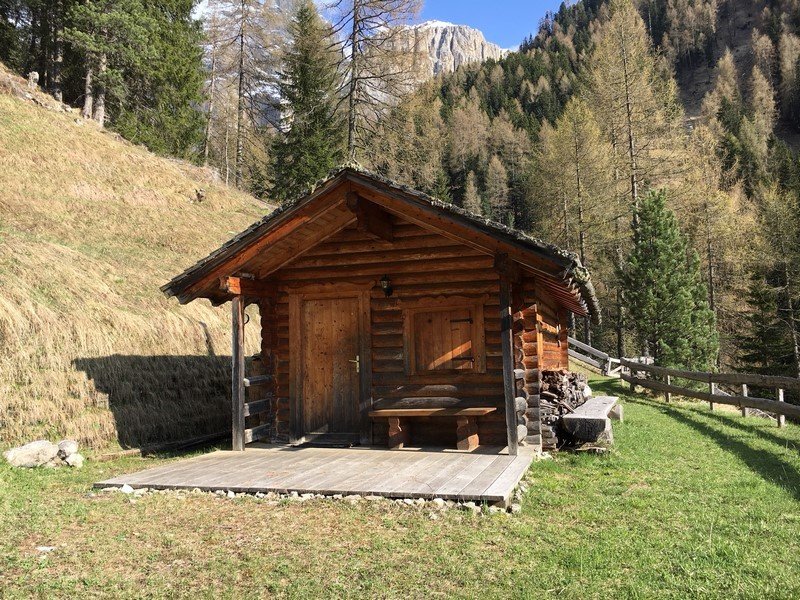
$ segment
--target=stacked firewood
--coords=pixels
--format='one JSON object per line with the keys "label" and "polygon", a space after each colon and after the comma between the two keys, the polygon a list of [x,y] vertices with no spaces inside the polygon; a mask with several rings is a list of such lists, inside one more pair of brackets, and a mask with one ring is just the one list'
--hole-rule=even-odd
{"label": "stacked firewood", "polygon": [[540,402],[543,443],[548,446],[555,447],[559,445],[557,439],[558,423],[563,415],[571,412],[586,401],[590,393],[585,375],[571,372],[565,369],[558,370],[543,370],[542,375],[540,393]]}

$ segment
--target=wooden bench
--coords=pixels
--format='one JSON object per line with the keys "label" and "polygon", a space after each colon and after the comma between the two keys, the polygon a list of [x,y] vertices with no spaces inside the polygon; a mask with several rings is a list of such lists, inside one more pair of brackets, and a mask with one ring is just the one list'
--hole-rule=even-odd
{"label": "wooden bench", "polygon": [[609,443],[613,442],[613,435],[610,422],[611,417],[622,422],[623,418],[622,406],[618,404],[618,398],[613,396],[599,396],[591,398],[583,404],[576,408],[574,412],[563,416],[562,420],[564,428],[572,437],[579,441],[590,442],[604,441]]}
{"label": "wooden bench", "polygon": [[414,417],[455,417],[456,427],[457,449],[462,450],[474,450],[479,444],[477,418],[497,411],[497,407],[447,407],[419,408],[387,408],[369,411],[370,418],[387,419],[389,427],[388,443],[389,449],[399,449],[409,444],[410,438],[410,424],[408,419]]}

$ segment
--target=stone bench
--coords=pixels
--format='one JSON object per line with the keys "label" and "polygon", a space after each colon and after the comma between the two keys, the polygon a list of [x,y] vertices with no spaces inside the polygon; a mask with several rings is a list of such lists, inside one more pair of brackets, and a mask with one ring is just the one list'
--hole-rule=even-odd
{"label": "stone bench", "polygon": [[613,442],[613,434],[611,426],[611,419],[623,421],[623,407],[618,402],[618,398],[613,396],[598,396],[591,398],[583,404],[575,409],[575,411],[562,417],[562,424],[567,433],[577,440],[584,442],[596,442],[600,441],[609,443]]}
{"label": "stone bench", "polygon": [[369,416],[374,419],[387,419],[389,428],[388,437],[388,448],[393,449],[400,449],[408,445],[410,438],[410,418],[417,417],[446,417],[455,418],[457,445],[458,450],[472,450],[478,447],[479,443],[477,418],[495,412],[498,407],[471,407],[467,408],[392,408],[369,411]]}

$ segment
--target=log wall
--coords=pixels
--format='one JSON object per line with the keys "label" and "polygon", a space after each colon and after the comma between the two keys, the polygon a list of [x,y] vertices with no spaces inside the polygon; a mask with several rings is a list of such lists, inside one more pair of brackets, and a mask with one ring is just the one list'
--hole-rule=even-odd
{"label": "log wall", "polygon": [[[276,282],[278,291],[273,305],[262,301],[263,353],[265,368],[274,375],[272,412],[273,440],[284,443],[289,440],[290,405],[289,394],[289,290],[316,284],[368,285],[374,283],[370,293],[370,328],[372,376],[371,395],[374,404],[406,398],[448,397],[499,408],[496,412],[478,420],[481,444],[506,445],[499,305],[499,275],[494,265],[494,258],[410,223],[394,219],[395,241],[391,243],[374,239],[350,225],[270,276],[269,281]],[[430,298],[464,297],[479,298],[483,306],[486,366],[485,372],[405,374],[403,307],[412,301]],[[551,300],[536,295],[535,278],[525,278],[514,292],[516,304],[514,318],[515,368],[524,370],[524,379],[517,382],[518,396],[524,399],[526,408],[520,422],[527,430],[526,443],[539,445],[542,441],[539,408],[540,364],[565,364],[566,342],[562,350],[549,331],[558,331],[559,314]],[[413,422],[414,444],[455,445],[455,425],[448,420],[418,418]],[[386,424],[378,421],[373,424],[373,444],[386,443]],[[390,276],[393,293],[388,299],[377,283],[384,274]],[[544,307],[544,314],[537,312],[537,307]]]}

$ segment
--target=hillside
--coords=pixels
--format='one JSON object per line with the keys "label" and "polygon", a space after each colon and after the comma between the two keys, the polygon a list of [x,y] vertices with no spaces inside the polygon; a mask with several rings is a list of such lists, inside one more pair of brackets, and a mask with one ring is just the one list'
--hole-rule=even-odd
{"label": "hillside", "polygon": [[[112,444],[134,445],[224,429],[226,423],[227,359],[210,356],[229,353],[228,312],[198,303],[183,308],[162,296],[159,286],[268,210],[262,203],[215,182],[211,172],[180,162],[160,158],[78,118],[78,112],[66,111],[46,95],[28,92],[23,81],[0,67],[0,252],[0,444],[41,436],[70,436],[96,447]],[[204,189],[205,197],[200,201],[197,190]]]}

